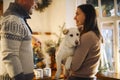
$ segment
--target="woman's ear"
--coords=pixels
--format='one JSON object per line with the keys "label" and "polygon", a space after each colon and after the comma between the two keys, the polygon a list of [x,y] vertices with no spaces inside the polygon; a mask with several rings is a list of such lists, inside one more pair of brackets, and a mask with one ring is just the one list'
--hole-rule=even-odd
{"label": "woman's ear", "polygon": [[68,29],[64,29],[63,32],[64,36],[65,35],[70,31]]}

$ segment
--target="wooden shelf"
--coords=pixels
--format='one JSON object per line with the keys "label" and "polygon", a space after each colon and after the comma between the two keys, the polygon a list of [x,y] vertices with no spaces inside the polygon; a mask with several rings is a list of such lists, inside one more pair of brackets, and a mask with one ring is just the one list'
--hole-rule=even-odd
{"label": "wooden shelf", "polygon": [[97,73],[97,75],[96,75],[99,80],[120,80],[120,74],[111,72],[106,72],[102,73]]}
{"label": "wooden shelf", "polygon": [[[101,72],[103,73],[97,73],[96,78],[97,76],[97,80],[120,80],[120,74],[111,72],[103,72],[105,73]],[[32,80],[54,80],[55,70],[52,70],[52,77],[50,78],[46,77],[42,79],[35,79],[35,78]],[[61,79],[58,80],[64,80],[63,74],[62,76],[61,74]]]}
{"label": "wooden shelf", "polygon": [[52,80],[52,78],[46,77],[47,78],[39,79],[35,79],[35,78],[32,80]]}

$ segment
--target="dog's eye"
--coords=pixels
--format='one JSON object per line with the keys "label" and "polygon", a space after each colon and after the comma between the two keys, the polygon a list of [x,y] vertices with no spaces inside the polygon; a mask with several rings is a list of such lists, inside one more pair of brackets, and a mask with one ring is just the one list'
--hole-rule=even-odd
{"label": "dog's eye", "polygon": [[73,34],[70,34],[71,37],[73,37]]}
{"label": "dog's eye", "polygon": [[79,36],[79,33],[75,34],[78,36]]}

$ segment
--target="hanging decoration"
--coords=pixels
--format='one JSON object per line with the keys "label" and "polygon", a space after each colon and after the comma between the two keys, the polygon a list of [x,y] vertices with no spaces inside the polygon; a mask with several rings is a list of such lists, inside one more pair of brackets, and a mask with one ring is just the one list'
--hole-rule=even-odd
{"label": "hanging decoration", "polygon": [[52,0],[36,0],[36,5],[35,9],[41,12],[43,12],[45,8],[46,8],[51,4]]}

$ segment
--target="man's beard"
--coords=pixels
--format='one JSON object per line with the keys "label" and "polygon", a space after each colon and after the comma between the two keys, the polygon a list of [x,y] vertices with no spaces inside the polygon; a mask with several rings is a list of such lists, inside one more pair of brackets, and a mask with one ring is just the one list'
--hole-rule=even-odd
{"label": "man's beard", "polygon": [[29,11],[29,14],[32,15],[33,11],[32,7]]}

